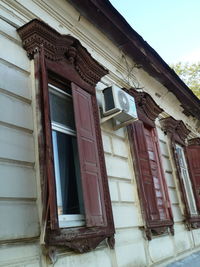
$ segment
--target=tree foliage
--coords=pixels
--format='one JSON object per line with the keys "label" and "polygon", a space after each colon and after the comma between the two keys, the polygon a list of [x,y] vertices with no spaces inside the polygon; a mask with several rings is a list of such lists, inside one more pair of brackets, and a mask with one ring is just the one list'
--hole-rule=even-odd
{"label": "tree foliage", "polygon": [[172,65],[171,67],[187,85],[200,100],[200,62],[191,64],[187,63],[178,62],[178,63]]}

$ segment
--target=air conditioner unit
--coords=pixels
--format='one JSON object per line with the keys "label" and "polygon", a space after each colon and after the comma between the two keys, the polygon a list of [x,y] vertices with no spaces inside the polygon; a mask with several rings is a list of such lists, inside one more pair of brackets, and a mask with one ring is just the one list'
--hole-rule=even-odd
{"label": "air conditioner unit", "polygon": [[[113,115],[112,117],[118,121],[122,123],[123,123],[130,120],[137,120],[138,117],[135,102],[134,97],[130,95],[125,92],[120,88],[115,85],[111,85],[113,86],[108,87],[103,90],[103,115],[106,116]],[[115,113],[116,115],[115,117],[114,115]]]}

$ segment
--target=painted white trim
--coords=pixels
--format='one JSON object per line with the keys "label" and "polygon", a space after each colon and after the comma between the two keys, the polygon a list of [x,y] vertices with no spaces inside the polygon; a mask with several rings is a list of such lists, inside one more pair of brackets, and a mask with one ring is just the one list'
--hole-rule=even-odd
{"label": "painted white trim", "polygon": [[184,164],[181,164],[181,158],[179,158],[178,152],[177,154],[179,162],[179,164],[181,171],[181,178],[183,179],[184,187],[185,185],[186,196],[188,200],[189,207],[191,215],[196,215],[198,214],[195,200],[192,188],[192,186],[188,170],[187,162],[186,161],[184,152],[183,147],[179,146],[181,145],[176,144],[176,150],[179,149],[180,149],[181,155],[183,161],[182,163]]}
{"label": "painted white trim", "polygon": [[76,136],[76,132],[73,130],[65,126],[62,126],[64,125],[58,123],[52,122],[52,130],[54,130],[62,133],[67,134],[74,136]]}
{"label": "painted white trim", "polygon": [[72,98],[72,95],[71,95],[59,88],[51,84],[48,84],[48,88],[49,87],[51,93],[58,95],[61,97],[66,98],[65,96],[70,97],[68,98]]}
{"label": "painted white trim", "polygon": [[84,226],[85,224],[85,216],[80,214],[73,214],[71,215],[59,215],[59,226],[60,228],[71,227]]}

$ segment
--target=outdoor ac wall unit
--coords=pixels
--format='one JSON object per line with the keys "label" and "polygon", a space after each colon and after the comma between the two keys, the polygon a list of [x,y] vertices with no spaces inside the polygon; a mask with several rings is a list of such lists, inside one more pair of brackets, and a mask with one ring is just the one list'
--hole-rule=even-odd
{"label": "outdoor ac wall unit", "polygon": [[103,113],[104,117],[109,116],[122,123],[124,123],[128,121],[133,121],[138,119],[134,97],[125,92],[120,88],[115,85],[111,85],[113,86],[108,87],[103,90]]}

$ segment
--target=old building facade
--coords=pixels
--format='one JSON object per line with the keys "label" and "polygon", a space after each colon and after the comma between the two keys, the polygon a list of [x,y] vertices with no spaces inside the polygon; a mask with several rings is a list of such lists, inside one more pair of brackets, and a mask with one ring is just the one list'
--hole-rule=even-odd
{"label": "old building facade", "polygon": [[[108,1],[22,0],[0,0],[0,46],[0,148],[0,208],[1,212],[0,229],[0,266],[103,266],[107,267],[150,266],[163,266],[199,251],[200,247],[200,202],[199,198],[200,180],[200,102],[159,56],[124,20]],[[102,89],[115,85],[135,98],[138,116],[138,120],[116,130],[112,119],[106,121],[102,114]],[[71,176],[76,177],[76,182],[70,180]],[[69,178],[58,180],[63,175]],[[62,185],[69,180],[69,184]]]}

